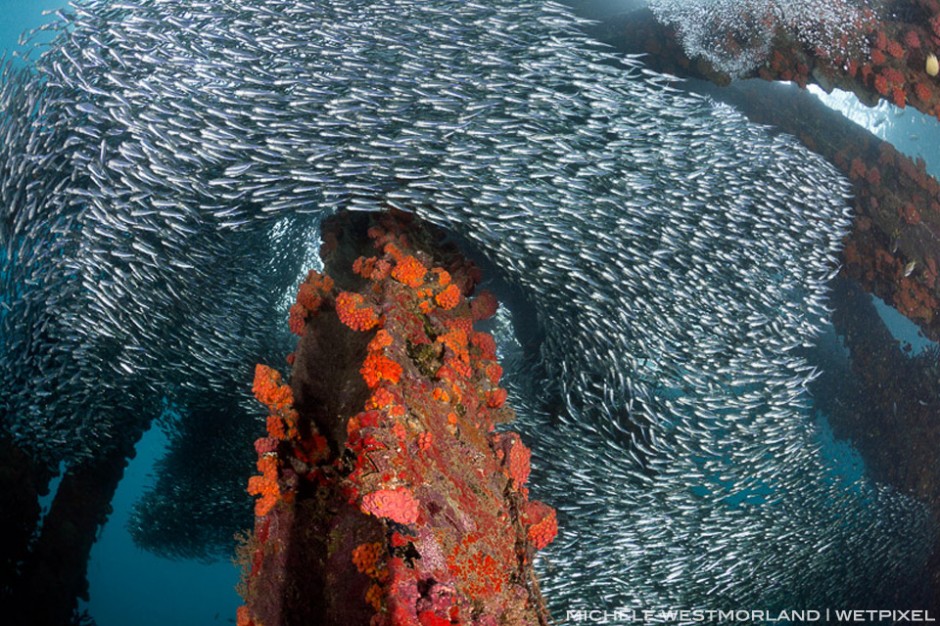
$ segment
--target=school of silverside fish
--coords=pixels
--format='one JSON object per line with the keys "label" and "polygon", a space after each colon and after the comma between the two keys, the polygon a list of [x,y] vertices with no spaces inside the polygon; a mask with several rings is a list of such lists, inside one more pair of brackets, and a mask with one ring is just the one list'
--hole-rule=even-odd
{"label": "school of silverside fish", "polygon": [[[0,96],[0,242],[3,248],[0,412],[4,430],[50,465],[99,455],[127,424],[154,416],[166,402],[205,410],[248,400],[253,363],[278,361],[286,351],[286,307],[317,246],[318,220],[335,210],[404,209],[447,229],[499,269],[499,278],[533,306],[543,339],[538,355],[515,344],[506,312],[499,333],[520,417],[515,424],[534,450],[534,494],[559,509],[561,534],[541,562],[544,591],[555,611],[581,607],[794,607],[798,605],[882,606],[916,594],[933,530],[921,504],[869,481],[840,478],[820,454],[807,384],[817,373],[802,353],[827,321],[826,283],[836,272],[839,243],[849,224],[846,183],[832,167],[788,138],[751,124],[731,108],[682,91],[681,86],[587,39],[569,8],[552,2],[419,0],[317,2],[288,0],[83,0],[52,22],[53,43],[38,49],[30,65],[6,65]],[[560,398],[557,410],[545,406],[545,397]]]}

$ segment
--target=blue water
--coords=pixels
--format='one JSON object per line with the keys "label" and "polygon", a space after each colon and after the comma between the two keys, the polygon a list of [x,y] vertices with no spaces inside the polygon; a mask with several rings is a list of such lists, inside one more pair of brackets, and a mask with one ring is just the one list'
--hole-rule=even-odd
{"label": "blue water", "polygon": [[818,442],[820,446],[821,459],[828,469],[830,477],[847,487],[858,484],[857,481],[861,480],[865,471],[865,464],[861,456],[849,442],[836,439],[830,425],[828,417],[821,412],[817,412],[815,423]]}
{"label": "blue water", "polygon": [[129,466],[112,502],[114,511],[92,550],[88,571],[90,601],[84,606],[99,626],[126,626],[205,625],[233,623],[236,609],[241,600],[234,590],[240,572],[231,562],[204,564],[192,561],[175,561],[156,556],[135,546],[127,529],[131,508],[142,492],[153,482],[153,464],[166,450],[168,441],[160,429],[154,426],[137,445],[138,454]]}
{"label": "blue water", "polygon": [[915,324],[895,309],[876,296],[872,296],[873,304],[893,337],[903,346],[911,345],[910,354],[914,357],[928,347],[936,345],[936,343],[926,338]]}
{"label": "blue water", "polygon": [[43,11],[59,9],[65,7],[68,3],[61,0],[0,0],[0,42],[0,51],[8,53],[18,48],[17,42],[22,33],[46,23],[53,16],[42,16]]}

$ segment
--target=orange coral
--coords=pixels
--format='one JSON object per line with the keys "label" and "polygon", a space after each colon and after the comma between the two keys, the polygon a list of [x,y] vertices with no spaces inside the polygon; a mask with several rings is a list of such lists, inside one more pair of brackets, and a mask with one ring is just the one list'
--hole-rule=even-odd
{"label": "orange coral", "polygon": [[851,161],[849,176],[853,179],[857,179],[864,178],[866,174],[867,170],[865,163],[860,158],[856,157]]}
{"label": "orange coral", "polygon": [[884,31],[876,31],[875,46],[880,49],[883,49],[888,45],[888,40],[886,35]]}
{"label": "orange coral", "polygon": [[903,46],[898,42],[893,40],[888,42],[887,48],[887,52],[893,57],[897,59],[902,59],[905,53]]}
{"label": "orange coral", "polygon": [[487,378],[493,385],[497,385],[503,373],[503,368],[498,363],[492,362],[486,364],[484,368],[484,373]]}
{"label": "orange coral", "polygon": [[384,546],[381,542],[359,544],[352,552],[352,560],[358,571],[365,574],[371,578],[379,580],[383,578],[383,571],[380,561],[383,552]]}
{"label": "orange coral", "polygon": [[382,386],[381,388],[376,389],[366,405],[366,409],[382,409],[391,405],[396,404],[397,401],[395,396],[392,392]]}
{"label": "orange coral", "polygon": [[495,340],[492,335],[486,332],[474,332],[471,338],[471,344],[480,350],[481,358],[487,360],[496,360],[496,345]]}
{"label": "orange coral", "polygon": [[384,489],[367,494],[362,498],[361,509],[364,513],[371,514],[377,517],[385,518],[397,523],[406,525],[416,523],[419,512],[419,504],[409,488],[403,487],[393,489]]}
{"label": "orange coral", "polygon": [[890,85],[894,87],[903,87],[906,81],[904,75],[898,69],[891,67],[884,68],[883,74]]}
{"label": "orange coral", "polygon": [[932,96],[930,88],[922,82],[915,83],[915,93],[920,100],[924,102],[929,102]]}
{"label": "orange coral", "polygon": [[551,543],[557,535],[557,519],[555,509],[541,502],[531,501],[526,504],[523,520],[528,526],[527,537],[536,550],[541,550]]}
{"label": "orange coral", "polygon": [[256,367],[252,390],[257,400],[264,404],[272,411],[282,410],[290,406],[293,401],[291,387],[281,384],[281,375],[277,370],[258,363]]}
{"label": "orange coral", "polygon": [[299,336],[303,336],[305,332],[306,318],[308,314],[307,310],[302,305],[295,303],[290,307],[288,323],[290,332]]}
{"label": "orange coral", "polygon": [[289,438],[288,432],[285,426],[284,420],[278,414],[272,414],[267,417],[266,428],[270,437],[282,440],[285,440]]}
{"label": "orange coral", "polygon": [[449,331],[459,330],[463,331],[469,338],[473,331],[473,321],[465,316],[459,315],[448,319],[443,320],[445,326]]}
{"label": "orange coral", "polygon": [[876,89],[882,96],[886,96],[888,93],[888,81],[884,75],[879,74],[875,78],[874,85]]}
{"label": "orange coral", "polygon": [[383,280],[389,276],[392,268],[391,264],[386,259],[379,259],[376,263],[373,271],[370,276],[371,280],[378,281]]}
{"label": "orange coral", "polygon": [[435,300],[438,305],[445,310],[449,310],[454,308],[459,304],[460,298],[460,289],[454,284],[449,284],[445,289],[435,296]]}
{"label": "orange coral", "polygon": [[431,271],[437,276],[438,284],[439,286],[444,287],[450,284],[451,280],[451,276],[449,272],[448,272],[442,268],[435,268]]}
{"label": "orange coral", "polygon": [[332,290],[334,286],[334,281],[330,276],[321,274],[315,270],[310,270],[307,275],[306,282],[312,285],[319,291],[324,292],[328,292]]}
{"label": "orange coral", "polygon": [[373,583],[366,592],[366,600],[375,611],[381,611],[383,602],[385,595],[384,589],[381,585]]}
{"label": "orange coral", "polygon": [[238,607],[236,615],[236,626],[254,626],[254,623],[250,616],[249,608],[243,605]]}
{"label": "orange coral", "polygon": [[434,388],[432,395],[435,400],[446,403],[450,401],[449,394],[444,389],[440,388]]}
{"label": "orange coral", "polygon": [[304,283],[299,286],[297,297],[297,303],[309,311],[314,311],[318,309],[322,301],[320,295],[314,286],[308,283]]}
{"label": "orange coral", "polygon": [[391,274],[393,278],[405,285],[413,288],[417,288],[421,286],[427,273],[427,268],[419,261],[414,257],[409,255],[400,260],[392,271]]}
{"label": "orange coral", "polygon": [[369,278],[374,270],[375,263],[377,259],[374,257],[365,258],[367,257],[359,256],[354,262],[352,267],[353,272],[365,278]]}
{"label": "orange coral", "polygon": [[386,380],[393,384],[397,384],[402,373],[402,366],[390,359],[377,353],[370,353],[366,358],[360,371],[367,384],[371,388],[376,387],[381,380]]}
{"label": "orange coral", "polygon": [[317,311],[320,307],[325,296],[332,291],[334,284],[332,279],[311,269],[306,279],[299,287],[295,305],[291,306],[291,331],[303,336],[303,325],[301,320],[307,318],[309,314]]}
{"label": "orange coral", "polygon": [[382,329],[376,333],[376,335],[370,342],[367,349],[371,352],[375,352],[380,351],[392,344],[392,337],[386,330]]}
{"label": "orange coral", "polygon": [[507,398],[507,391],[502,388],[497,388],[487,393],[487,406],[491,408],[499,408],[504,404]]}
{"label": "orange coral", "polygon": [[469,363],[468,340],[467,333],[461,329],[458,329],[438,336],[436,341],[442,343],[448,348],[464,363]]}
{"label": "orange coral", "polygon": [[277,456],[270,454],[260,456],[256,463],[256,468],[261,472],[262,476],[275,480],[277,476]]}
{"label": "orange coral", "polygon": [[379,317],[375,309],[366,303],[364,297],[360,294],[342,291],[336,298],[336,311],[341,321],[350,328],[357,331],[367,331],[379,324]]}
{"label": "orange coral", "polygon": [[904,108],[906,103],[906,94],[903,89],[897,88],[892,89],[892,100],[895,105],[901,108]]}
{"label": "orange coral", "polygon": [[253,476],[248,479],[248,494],[262,496],[255,502],[255,517],[261,517],[267,514],[277,502],[280,496],[280,490],[277,480],[277,458],[271,454],[260,457],[257,463],[258,470],[263,473],[259,476]]}
{"label": "orange coral", "polygon": [[[385,583],[389,577],[389,570],[382,561],[386,549],[384,544],[380,542],[359,544],[352,552],[352,560],[358,571],[368,576],[379,583]],[[366,593],[365,600],[377,611],[381,610],[382,602],[384,595],[384,590],[378,583],[372,583]]]}
{"label": "orange coral", "polygon": [[395,244],[391,243],[386,243],[383,248],[383,252],[397,262],[401,262],[405,256],[401,251]]}

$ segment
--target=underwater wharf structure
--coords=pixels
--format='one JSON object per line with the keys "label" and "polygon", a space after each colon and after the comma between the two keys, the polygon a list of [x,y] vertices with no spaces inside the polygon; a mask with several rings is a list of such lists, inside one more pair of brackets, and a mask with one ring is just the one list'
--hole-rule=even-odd
{"label": "underwater wharf structure", "polygon": [[533,554],[553,540],[558,526],[553,508],[528,498],[529,450],[515,432],[493,430],[515,416],[506,402],[493,336],[473,326],[495,314],[496,300],[486,291],[470,299],[480,271],[441,236],[403,213],[372,216],[345,214],[329,219],[323,226],[323,275],[311,270],[290,311],[291,330],[301,338],[288,360],[292,367],[289,386],[275,369],[259,364],[255,374],[254,395],[269,408],[268,436],[255,442],[260,475],[250,479],[248,491],[257,496],[255,531],[240,551],[245,568],[242,590],[247,604],[239,609],[238,626],[319,624],[324,626],[353,624],[442,626],[446,624],[545,626],[551,623],[533,570]]}
{"label": "underwater wharf structure", "polygon": [[[917,324],[928,338],[940,341],[940,183],[926,172],[924,160],[910,158],[801,91],[783,86],[777,88],[757,87],[749,79],[793,83],[803,89],[812,83],[829,92],[836,88],[851,92],[863,103],[872,106],[883,100],[900,107],[910,106],[940,120],[940,82],[937,78],[937,56],[940,52],[940,4],[933,0],[896,0],[886,3],[878,15],[866,12],[855,26],[862,45],[833,51],[805,42],[788,23],[762,16],[772,33],[769,49],[760,51],[762,60],[740,75],[732,76],[708,59],[688,54],[676,27],[663,24],[650,10],[641,9],[606,20],[592,29],[599,38],[623,52],[642,55],[650,67],[669,74],[711,82],[720,88],[704,90],[715,98],[732,103],[753,120],[792,134],[806,146],[832,163],[853,183],[855,220],[843,254],[846,273]],[[743,54],[745,33],[729,28],[720,43],[726,55]]]}
{"label": "underwater wharf structure", "polygon": [[[844,36],[837,51],[809,42],[778,16],[756,15],[771,34],[768,45],[744,72],[730,72],[717,60],[690,53],[676,24],[664,24],[650,9],[642,8],[609,18],[590,27],[592,33],[621,52],[641,55],[654,70],[699,82],[692,88],[735,107],[753,121],[790,134],[838,168],[852,184],[853,223],[841,253],[842,268],[833,291],[835,329],[851,356],[853,384],[841,392],[843,401],[824,406],[837,437],[852,441],[875,478],[927,503],[935,520],[940,520],[940,471],[934,452],[940,444],[940,355],[935,348],[914,358],[893,338],[866,295],[875,294],[915,324],[932,342],[940,341],[940,181],[928,172],[923,158],[911,158],[811,95],[805,88],[812,84],[830,93],[836,88],[853,93],[863,105],[874,106],[883,101],[900,108],[911,107],[940,121],[940,3],[935,0],[888,0],[877,11],[865,10],[851,27],[862,39],[849,46]],[[725,33],[714,41],[721,53],[734,58],[752,44],[746,31],[729,24]],[[938,533],[930,556],[931,607],[940,607],[940,538]],[[839,364],[827,363],[834,371],[825,373],[818,387],[839,388]]]}
{"label": "underwater wharf structure", "polygon": [[[0,612],[27,626],[59,626],[87,593],[86,562],[125,466],[169,394],[189,411],[174,434],[188,445],[171,450],[150,503],[149,530],[171,520],[149,545],[189,559],[208,543],[230,547],[236,512],[250,513],[244,487],[255,497],[253,527],[237,554],[244,568],[238,626],[309,624],[434,625],[550,624],[548,604],[614,598],[666,603],[685,597],[726,606],[820,585],[833,597],[898,588],[921,545],[921,509],[896,503],[911,493],[940,520],[940,468],[931,463],[940,407],[931,358],[906,359],[883,328],[864,338],[875,319],[862,293],[844,285],[832,292],[855,313],[837,309],[833,320],[851,354],[868,412],[831,407],[835,431],[857,439],[876,478],[906,496],[846,524],[837,517],[866,511],[876,497],[822,483],[804,391],[812,368],[798,351],[813,341],[837,257],[846,275],[899,309],[933,339],[940,339],[940,183],[913,161],[792,88],[743,84],[684,52],[675,33],[644,12],[602,26],[599,37],[645,61],[616,59],[556,3],[368,2],[91,2],[65,21],[35,83],[7,67],[9,117],[0,190],[28,200],[9,208],[7,254],[21,257],[25,288],[2,301],[11,357],[0,361],[17,393],[1,397],[0,457],[5,555],[0,562]],[[753,77],[849,87],[867,102],[884,99],[940,115],[934,51],[940,52],[940,2],[895,2],[897,21],[866,22],[868,47],[840,60],[825,56],[778,24],[771,53]],[[489,320],[498,308],[493,294],[474,293],[481,273],[421,219],[468,243],[521,291],[520,351],[543,358],[535,401],[517,404],[532,449],[503,426],[514,417]],[[712,80],[714,99],[734,102],[736,111],[674,89],[657,70]],[[282,303],[318,231],[325,271],[307,273],[288,314]],[[797,139],[824,157],[803,169],[805,149],[745,120],[738,110]],[[38,505],[60,460],[66,473],[45,519]],[[845,246],[838,245],[849,222],[839,178],[832,162],[852,184],[855,214]],[[560,556],[551,577],[535,580],[535,553],[545,547]],[[300,337],[281,376],[279,324]],[[736,199],[761,196],[771,164],[785,171],[771,182],[779,195],[763,204]],[[246,406],[252,367],[255,396],[270,413],[264,424]],[[930,557],[935,607],[940,607],[940,548]],[[530,469],[551,505],[529,500]],[[43,273],[45,243],[66,271]],[[28,113],[38,100],[51,121],[30,127]],[[69,433],[66,452],[46,436],[55,426]],[[850,584],[830,574],[870,565]],[[817,191],[798,188],[805,172],[816,173]],[[17,448],[14,436],[35,444],[36,460]],[[414,209],[415,216],[384,210],[386,200]],[[211,516],[193,507],[227,498]],[[890,467],[913,441],[913,460]],[[725,166],[710,186],[712,158]],[[48,230],[33,214],[60,220]],[[95,418],[77,425],[76,407]],[[748,42],[731,32],[729,49]],[[914,380],[923,396],[904,395]]]}

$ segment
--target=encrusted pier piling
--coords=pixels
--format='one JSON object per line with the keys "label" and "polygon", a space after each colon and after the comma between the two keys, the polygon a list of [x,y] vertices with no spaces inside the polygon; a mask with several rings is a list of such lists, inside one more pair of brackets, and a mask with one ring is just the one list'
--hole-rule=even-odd
{"label": "encrusted pier piling", "polygon": [[515,416],[507,404],[493,337],[473,326],[496,313],[496,301],[487,291],[472,297],[480,272],[434,232],[401,213],[370,217],[346,215],[331,219],[323,229],[325,274],[310,271],[291,310],[290,327],[301,339],[288,360],[292,367],[289,386],[274,368],[258,365],[253,392],[269,409],[268,436],[256,441],[259,475],[250,479],[249,491],[257,496],[255,532],[241,550],[246,567],[238,625],[314,624],[339,625],[548,624],[548,616],[533,570],[534,553],[554,539],[557,527],[554,509],[528,498],[529,451],[516,433],[495,429]]}

